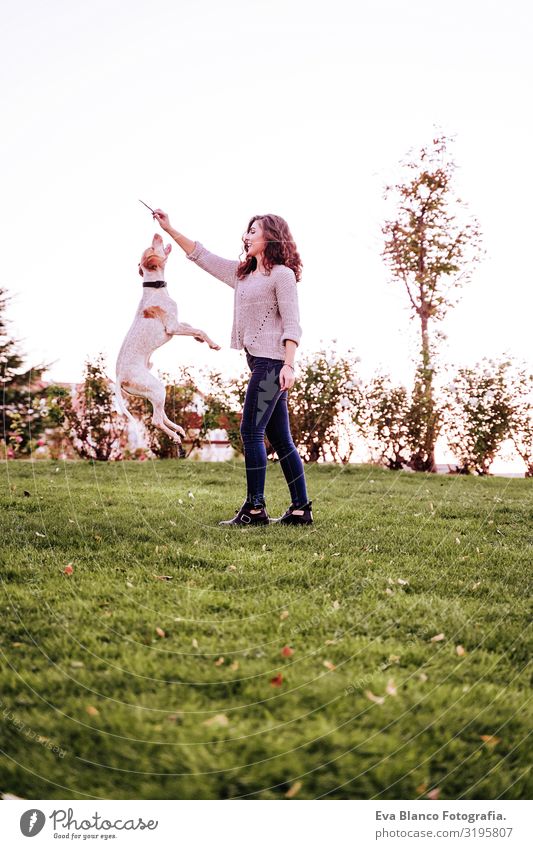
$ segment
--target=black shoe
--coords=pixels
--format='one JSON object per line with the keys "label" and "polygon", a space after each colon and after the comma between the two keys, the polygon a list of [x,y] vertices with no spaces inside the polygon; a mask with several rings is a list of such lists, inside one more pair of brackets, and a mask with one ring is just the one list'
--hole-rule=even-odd
{"label": "black shoe", "polygon": [[308,525],[313,524],[312,501],[309,501],[308,503],[300,507],[295,507],[292,503],[283,516],[271,520],[272,523],[288,524],[293,525]]}
{"label": "black shoe", "polygon": [[244,527],[252,525],[268,525],[271,521],[268,515],[265,505],[258,505],[254,506],[251,502],[245,501],[241,507],[235,511],[236,515],[233,519],[220,521],[218,525],[227,526],[237,526]]}

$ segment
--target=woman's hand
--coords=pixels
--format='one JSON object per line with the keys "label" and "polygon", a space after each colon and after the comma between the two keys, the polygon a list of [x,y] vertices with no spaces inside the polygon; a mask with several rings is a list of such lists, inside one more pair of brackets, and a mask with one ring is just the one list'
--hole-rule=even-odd
{"label": "woman's hand", "polygon": [[280,371],[279,377],[280,387],[281,390],[290,389],[293,387],[295,382],[294,371],[290,366],[284,365]]}
{"label": "woman's hand", "polygon": [[160,209],[155,209],[153,217],[159,223],[161,227],[165,232],[169,232],[171,227],[168,215],[164,211]]}

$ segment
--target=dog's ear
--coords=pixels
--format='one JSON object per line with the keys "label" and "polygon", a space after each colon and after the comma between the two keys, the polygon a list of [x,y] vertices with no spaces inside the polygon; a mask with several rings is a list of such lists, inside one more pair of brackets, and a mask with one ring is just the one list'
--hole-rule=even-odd
{"label": "dog's ear", "polygon": [[139,262],[138,271],[139,274],[142,278],[144,275],[144,273],[141,265]]}
{"label": "dog's ear", "polygon": [[167,257],[169,255],[172,249],[172,245],[171,244],[167,244],[164,249],[164,251]]}

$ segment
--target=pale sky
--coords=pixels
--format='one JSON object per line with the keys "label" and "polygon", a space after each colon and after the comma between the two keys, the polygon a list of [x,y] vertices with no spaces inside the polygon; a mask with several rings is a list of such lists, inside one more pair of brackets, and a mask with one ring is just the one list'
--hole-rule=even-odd
{"label": "pale sky", "polygon": [[[79,381],[85,356],[104,351],[113,378],[115,359],[142,292],[136,263],[158,228],[137,198],[167,210],[175,228],[222,256],[238,258],[243,230],[251,214],[273,212],[287,219],[305,266],[299,290],[303,352],[335,338],[339,349],[355,348],[368,375],[381,365],[399,379],[409,380],[417,341],[402,289],[389,283],[382,259],[383,186],[397,175],[397,165],[409,150],[430,142],[436,125],[456,137],[457,191],[480,221],[488,254],[442,328],[449,336],[442,358],[464,364],[506,352],[531,360],[530,202],[533,186],[531,171],[531,12],[527,0],[412,0],[223,2],[71,0],[28,1],[3,7],[2,188],[3,284],[14,297],[8,313],[30,359],[56,361],[47,379]],[[166,274],[170,295],[177,301],[179,318],[202,328],[224,348],[219,353],[181,336],[155,354],[155,366],[171,371],[178,363],[220,368],[230,375],[245,369],[244,353],[229,350],[233,292],[192,264],[174,243]]]}

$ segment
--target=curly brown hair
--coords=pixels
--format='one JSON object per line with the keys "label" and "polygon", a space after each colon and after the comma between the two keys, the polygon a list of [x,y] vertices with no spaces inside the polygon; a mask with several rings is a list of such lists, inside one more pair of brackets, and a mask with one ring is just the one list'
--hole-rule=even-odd
{"label": "curly brown hair", "polygon": [[[254,222],[260,221],[266,243],[263,260],[264,267],[269,273],[273,266],[279,264],[284,265],[292,269],[298,282],[301,278],[302,262],[295,243],[286,221],[280,216],[273,214],[252,216],[245,231],[248,233]],[[237,269],[237,276],[240,280],[257,268],[257,258],[251,255],[241,262]]]}

